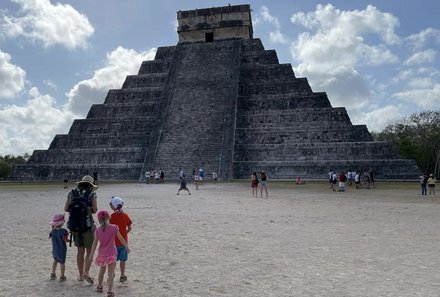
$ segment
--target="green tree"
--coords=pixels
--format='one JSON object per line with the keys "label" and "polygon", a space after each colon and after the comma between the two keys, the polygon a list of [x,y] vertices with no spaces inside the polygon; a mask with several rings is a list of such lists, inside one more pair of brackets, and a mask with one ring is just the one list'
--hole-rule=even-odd
{"label": "green tree", "polygon": [[26,163],[29,158],[29,154],[25,153],[23,156],[18,156],[10,155],[0,156],[0,179],[7,179],[11,173],[13,168],[15,164],[22,164]]}
{"label": "green tree", "polygon": [[0,159],[0,180],[3,180],[7,178],[10,174],[12,170],[11,166],[6,162],[2,159]]}
{"label": "green tree", "polygon": [[391,142],[401,156],[415,160],[422,171],[426,172],[433,173],[437,176],[439,175],[440,151],[440,111],[422,111],[411,115],[402,119],[397,122],[387,125],[382,132],[372,134],[375,139]]}

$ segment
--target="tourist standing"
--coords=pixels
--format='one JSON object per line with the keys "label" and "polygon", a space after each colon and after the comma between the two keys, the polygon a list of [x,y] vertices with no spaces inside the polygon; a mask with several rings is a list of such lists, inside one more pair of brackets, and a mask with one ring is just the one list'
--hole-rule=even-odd
{"label": "tourist standing", "polygon": [[191,194],[187,186],[187,184],[185,178],[183,178],[180,183],[180,188],[178,190],[177,194],[178,196],[181,190],[186,190],[190,196]]}
{"label": "tourist standing", "polygon": [[419,176],[420,180],[421,190],[421,195],[427,195],[427,186],[426,188],[428,178],[427,174],[423,174]]}
{"label": "tourist standing", "polygon": [[81,181],[77,182],[77,187],[69,192],[65,205],[64,210],[70,213],[69,218],[68,227],[72,233],[75,246],[77,247],[77,266],[79,275],[77,280],[82,281],[84,279],[91,284],[93,284],[93,280],[88,276],[90,266],[85,265],[85,259],[90,255],[91,249],[94,239],[94,232],[96,227],[93,219],[93,215],[97,210],[97,196],[95,192],[97,187],[94,183],[94,179],[89,175],[85,175]]}
{"label": "tourist standing", "polygon": [[198,190],[199,190],[199,186],[201,177],[199,175],[195,175],[194,178],[195,189]]}
{"label": "tourist standing", "polygon": [[263,197],[263,189],[264,189],[266,194],[266,198],[268,198],[267,181],[267,175],[265,171],[263,169],[260,174],[261,183],[260,188],[260,197]]}
{"label": "tourist standing", "polygon": [[258,197],[258,184],[259,182],[256,171],[254,171],[251,175],[251,185],[253,197]]}
{"label": "tourist standing", "polygon": [[215,184],[218,180],[218,176],[216,172],[214,171],[212,173],[212,177]]}
{"label": "tourist standing", "polygon": [[429,189],[429,196],[434,195],[435,195],[435,186],[436,180],[433,174],[430,174],[430,175],[427,181]]}
{"label": "tourist standing", "polygon": [[344,192],[345,190],[345,188],[346,176],[344,171],[342,171],[339,176],[339,183],[338,192]]}
{"label": "tourist standing", "polygon": [[148,169],[145,173],[146,183],[149,184],[150,182],[150,172]]}

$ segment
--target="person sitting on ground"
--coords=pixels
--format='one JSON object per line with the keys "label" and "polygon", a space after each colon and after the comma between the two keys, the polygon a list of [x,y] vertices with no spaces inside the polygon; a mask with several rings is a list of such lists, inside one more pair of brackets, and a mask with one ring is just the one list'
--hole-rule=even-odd
{"label": "person sitting on ground", "polygon": [[301,184],[305,184],[305,180],[303,179],[300,178],[302,177],[297,176],[296,180],[296,184],[300,185]]}

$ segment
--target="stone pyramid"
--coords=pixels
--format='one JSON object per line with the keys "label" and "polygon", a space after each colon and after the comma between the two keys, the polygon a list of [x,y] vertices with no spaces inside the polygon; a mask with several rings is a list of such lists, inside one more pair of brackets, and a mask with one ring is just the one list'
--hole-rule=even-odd
{"label": "stone pyramid", "polygon": [[68,134],[55,136],[48,150],[35,150],[28,163],[14,168],[12,179],[41,180],[79,179],[85,174],[98,173],[101,180],[142,180],[147,169],[164,170],[166,179],[177,180],[180,167],[189,175],[193,169],[203,168],[208,174],[216,170],[221,180],[248,178],[252,171],[265,170],[271,179],[290,179],[300,176],[304,178],[326,178],[329,170],[362,170],[372,168],[380,179],[414,179],[419,171],[413,160],[400,159],[388,143],[374,141],[365,125],[353,125],[345,109],[332,107],[326,93],[313,92],[306,78],[296,78],[290,64],[280,64],[275,51],[265,49],[259,38],[253,38],[250,5],[238,5],[177,12],[179,41],[177,45],[159,48],[154,60],[143,62],[137,75],[128,75],[121,89],[110,90],[103,104],[92,105],[86,118],[74,120]]}

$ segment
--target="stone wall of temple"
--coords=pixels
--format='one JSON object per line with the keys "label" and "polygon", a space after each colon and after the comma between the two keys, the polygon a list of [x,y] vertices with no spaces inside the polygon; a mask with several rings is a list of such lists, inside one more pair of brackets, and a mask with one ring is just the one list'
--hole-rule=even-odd
{"label": "stone wall of temple", "polygon": [[[290,64],[280,64],[275,50],[266,50],[260,40],[252,38],[252,31],[249,5],[178,12],[180,42],[176,46],[160,47],[154,60],[143,62],[137,74],[127,76],[121,89],[110,90],[103,103],[92,105],[85,119],[76,119],[67,134],[55,136],[48,149],[34,151],[28,163],[14,167],[12,179],[41,180],[79,179],[85,174],[97,173],[102,180],[144,180],[146,170],[163,170],[167,179],[176,180],[180,167],[189,175],[193,169],[203,168],[208,175],[216,170],[221,180],[247,179],[253,171],[265,170],[271,179],[292,179],[296,177],[325,179],[329,170],[374,170],[378,178],[397,179],[414,179],[419,173],[414,161],[400,159],[388,143],[374,141],[365,125],[353,125],[344,107],[332,107],[325,92],[313,92],[306,78],[297,78]],[[214,31],[213,40],[205,40],[207,32],[212,29],[232,35],[220,39]],[[236,33],[246,27],[247,35]]]}

